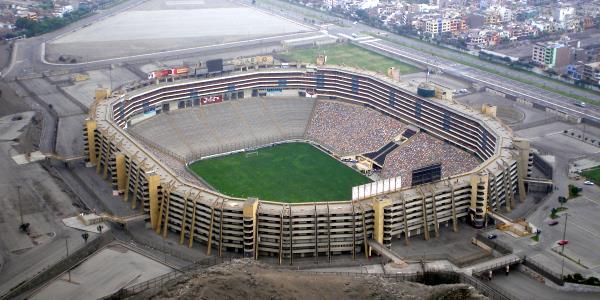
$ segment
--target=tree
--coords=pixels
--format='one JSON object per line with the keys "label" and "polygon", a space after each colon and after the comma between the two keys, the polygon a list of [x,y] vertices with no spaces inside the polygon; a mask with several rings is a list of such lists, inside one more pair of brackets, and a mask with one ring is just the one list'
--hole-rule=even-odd
{"label": "tree", "polygon": [[569,197],[572,198],[577,197],[581,191],[582,189],[574,185],[571,184],[568,186],[569,190]]}
{"label": "tree", "polygon": [[558,199],[559,204],[560,202],[561,207],[563,207],[563,205],[567,202],[567,198],[562,196],[559,196]]}

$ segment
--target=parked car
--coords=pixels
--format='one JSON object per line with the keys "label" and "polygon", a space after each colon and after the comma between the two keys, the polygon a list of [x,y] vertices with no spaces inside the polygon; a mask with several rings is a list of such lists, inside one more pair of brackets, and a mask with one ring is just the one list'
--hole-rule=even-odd
{"label": "parked car", "polygon": [[567,240],[559,240],[558,242],[558,246],[559,245],[563,246],[568,244],[570,242]]}
{"label": "parked car", "polygon": [[497,235],[495,234],[490,234],[486,237],[489,239],[496,239],[497,237]]}
{"label": "parked car", "polygon": [[590,181],[584,181],[584,184],[587,185],[594,185],[594,183]]}
{"label": "parked car", "polygon": [[548,222],[548,225],[553,226],[557,225],[559,222],[556,220],[552,220]]}

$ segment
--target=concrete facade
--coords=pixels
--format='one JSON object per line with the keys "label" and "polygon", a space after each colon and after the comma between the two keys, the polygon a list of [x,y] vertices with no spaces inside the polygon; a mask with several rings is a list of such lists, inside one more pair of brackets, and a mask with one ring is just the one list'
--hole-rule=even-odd
{"label": "concrete facade", "polygon": [[[369,253],[368,240],[373,239],[389,247],[393,239],[422,235],[427,240],[431,234],[438,236],[440,225],[452,225],[455,230],[459,219],[467,220],[477,228],[485,225],[487,210],[510,210],[516,199],[525,200],[518,165],[529,158],[529,146],[518,148],[512,139],[512,132],[492,115],[474,111],[450,101],[424,99],[404,91],[390,79],[374,73],[339,67],[287,66],[280,68],[231,73],[218,77],[178,81],[148,86],[120,96],[96,102],[84,127],[85,149],[88,160],[132,205],[146,213],[153,230],[164,235],[174,232],[180,235],[180,244],[199,242],[207,245],[209,254],[214,250],[221,256],[226,251],[233,251],[257,258],[263,255],[278,257],[280,263],[293,261],[293,257],[322,256],[330,257],[337,254],[363,255]],[[335,99],[365,105],[419,127],[432,135],[455,145],[477,156],[484,162],[472,171],[419,186],[403,188],[399,191],[358,201],[286,204],[250,199],[233,198],[196,185],[179,176],[141,143],[130,136],[125,128],[130,120],[151,106],[157,107],[198,96],[221,95],[243,91],[246,97],[253,97],[255,90],[274,87],[302,93],[316,93],[320,98]],[[124,190],[119,178],[125,178]]]}

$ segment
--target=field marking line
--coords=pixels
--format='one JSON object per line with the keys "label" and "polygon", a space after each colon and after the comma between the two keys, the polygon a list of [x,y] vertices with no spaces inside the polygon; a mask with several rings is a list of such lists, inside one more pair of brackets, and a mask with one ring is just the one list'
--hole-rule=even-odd
{"label": "field marking line", "polygon": [[600,202],[598,202],[594,200],[593,200],[590,198],[586,196],[581,197],[583,198],[591,202],[592,202],[597,205],[600,205]]}
{"label": "field marking line", "polygon": [[600,235],[599,235],[593,230],[587,228],[570,220],[568,221],[572,223],[572,224],[584,231],[597,238],[600,239]]}

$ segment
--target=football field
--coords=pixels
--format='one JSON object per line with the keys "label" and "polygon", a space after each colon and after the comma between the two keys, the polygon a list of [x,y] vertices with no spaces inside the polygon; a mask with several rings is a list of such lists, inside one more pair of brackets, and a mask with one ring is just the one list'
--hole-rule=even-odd
{"label": "football field", "polygon": [[352,187],[372,181],[371,180],[309,144],[303,143],[289,143],[263,148],[253,152],[239,153],[226,156],[198,161],[189,166],[190,170],[197,174],[221,193],[240,198],[255,197],[264,200],[293,203],[304,202],[350,200]]}

